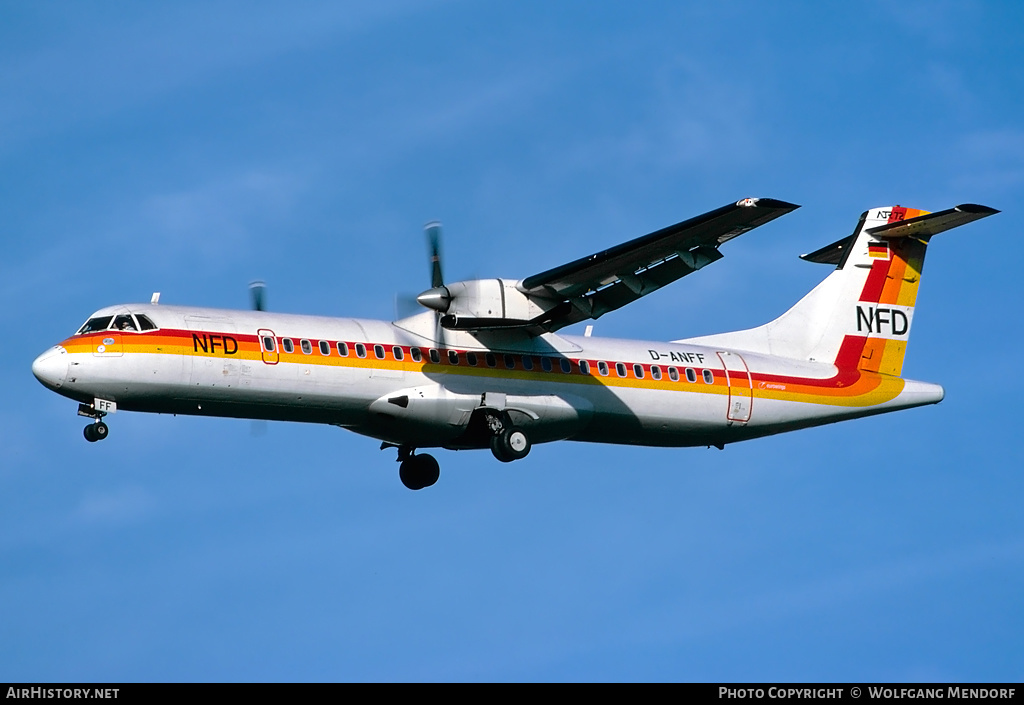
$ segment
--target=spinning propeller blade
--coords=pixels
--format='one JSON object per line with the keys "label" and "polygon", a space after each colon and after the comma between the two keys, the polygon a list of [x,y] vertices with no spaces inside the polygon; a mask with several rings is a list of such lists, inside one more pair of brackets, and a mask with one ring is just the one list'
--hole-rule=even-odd
{"label": "spinning propeller blade", "polygon": [[441,224],[438,220],[426,224],[425,229],[427,234],[431,268],[431,287],[435,288],[443,286],[443,281],[440,252]]}

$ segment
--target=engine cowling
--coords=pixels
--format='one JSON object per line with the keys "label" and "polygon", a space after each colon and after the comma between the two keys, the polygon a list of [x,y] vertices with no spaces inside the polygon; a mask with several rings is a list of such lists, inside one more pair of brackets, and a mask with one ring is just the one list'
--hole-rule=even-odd
{"label": "engine cowling", "polygon": [[560,302],[549,302],[526,295],[517,288],[518,282],[499,279],[483,279],[463,281],[432,288],[420,294],[416,299],[421,305],[444,314],[441,319],[442,326],[453,329],[496,328],[521,326],[541,316]]}

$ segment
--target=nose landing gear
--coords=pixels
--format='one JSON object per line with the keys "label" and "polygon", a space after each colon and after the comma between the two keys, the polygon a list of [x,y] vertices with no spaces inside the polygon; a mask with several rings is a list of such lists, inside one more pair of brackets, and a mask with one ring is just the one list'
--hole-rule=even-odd
{"label": "nose landing gear", "polygon": [[109,432],[108,426],[103,421],[96,421],[98,422],[87,425],[84,429],[84,436],[87,441],[94,442],[102,440],[106,438]]}
{"label": "nose landing gear", "polygon": [[84,428],[83,434],[86,440],[91,443],[105,439],[109,433],[109,428],[102,420],[107,412],[98,410],[95,405],[79,404],[78,415],[93,419],[95,420]]}

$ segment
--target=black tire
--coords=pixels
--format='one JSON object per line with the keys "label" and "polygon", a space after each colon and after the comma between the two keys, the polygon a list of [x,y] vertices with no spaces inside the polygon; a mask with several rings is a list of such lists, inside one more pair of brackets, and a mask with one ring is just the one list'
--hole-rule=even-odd
{"label": "black tire", "polygon": [[509,456],[501,439],[501,433],[495,435],[491,438],[490,447],[495,458],[501,462],[510,462],[514,459]]}
{"label": "black tire", "polygon": [[109,430],[108,426],[104,422],[100,422],[93,425],[93,433],[97,440],[104,440],[108,436]]}
{"label": "black tire", "polygon": [[99,440],[94,432],[94,424],[90,424],[85,426],[83,430],[83,434],[86,440],[91,443]]}
{"label": "black tire", "polygon": [[491,451],[500,462],[510,462],[524,458],[530,453],[531,444],[527,435],[522,429],[515,427],[507,427],[491,439]]}
{"label": "black tire", "polygon": [[440,472],[438,462],[429,454],[411,456],[401,463],[399,475],[403,484],[410,490],[419,490],[431,486],[437,482]]}
{"label": "black tire", "polygon": [[417,471],[417,465],[416,456],[412,456],[401,463],[399,473],[400,479],[404,486],[411,490],[421,490],[423,487],[420,483],[419,473]]}
{"label": "black tire", "polygon": [[439,478],[440,472],[439,464],[434,457],[428,454],[416,456],[419,464],[420,479],[422,483],[421,488],[429,487],[435,484]]}

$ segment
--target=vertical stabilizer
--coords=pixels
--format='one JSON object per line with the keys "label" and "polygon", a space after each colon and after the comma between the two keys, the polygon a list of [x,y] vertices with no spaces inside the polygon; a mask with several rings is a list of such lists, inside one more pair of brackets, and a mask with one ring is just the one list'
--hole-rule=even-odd
{"label": "vertical stabilizer", "polygon": [[842,368],[854,368],[899,376],[902,370],[927,245],[932,235],[999,212],[984,206],[965,204],[949,210],[934,213],[897,206],[872,209],[863,214],[853,234],[802,258],[810,261],[836,265],[836,270],[788,311],[777,319],[759,328],[691,339],[685,341],[812,361],[833,363]]}

